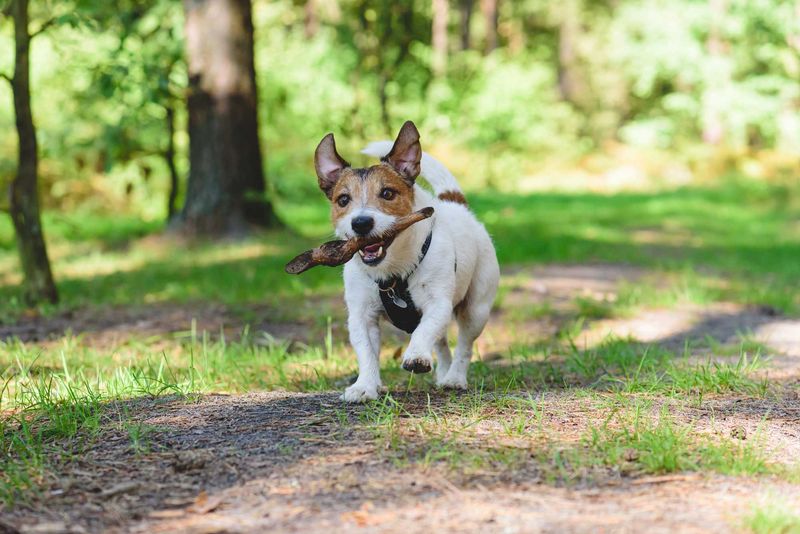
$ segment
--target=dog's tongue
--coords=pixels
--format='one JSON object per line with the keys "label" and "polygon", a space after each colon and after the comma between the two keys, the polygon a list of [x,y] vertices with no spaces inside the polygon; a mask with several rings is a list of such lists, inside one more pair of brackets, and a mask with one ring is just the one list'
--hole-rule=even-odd
{"label": "dog's tongue", "polygon": [[364,252],[371,253],[375,253],[380,249],[381,243],[375,243],[377,244],[370,245],[363,248]]}

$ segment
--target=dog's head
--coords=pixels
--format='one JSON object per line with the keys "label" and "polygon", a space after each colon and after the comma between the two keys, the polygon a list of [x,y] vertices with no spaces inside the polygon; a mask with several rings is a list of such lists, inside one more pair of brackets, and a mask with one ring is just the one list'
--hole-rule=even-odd
{"label": "dog's head", "polygon": [[[338,237],[346,239],[358,236],[379,236],[389,228],[397,218],[410,214],[414,209],[414,183],[419,174],[422,152],[419,140],[419,133],[412,121],[407,121],[401,129],[390,152],[382,159],[380,164],[365,168],[353,168],[337,153],[333,134],[329,134],[322,139],[315,152],[315,166],[320,188],[332,203],[332,220]],[[390,243],[381,242],[359,250],[359,255],[364,264],[371,266],[379,265],[386,256]]]}

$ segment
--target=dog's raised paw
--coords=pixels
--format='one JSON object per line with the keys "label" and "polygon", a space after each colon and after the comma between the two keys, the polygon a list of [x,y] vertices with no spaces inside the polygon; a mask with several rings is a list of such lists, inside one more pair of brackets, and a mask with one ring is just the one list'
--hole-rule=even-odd
{"label": "dog's raised paw", "polygon": [[357,383],[346,388],[345,392],[341,395],[340,399],[349,403],[356,403],[365,402],[371,400],[376,400],[378,397],[378,386],[366,386]]}
{"label": "dog's raised paw", "polygon": [[413,358],[402,361],[402,366],[405,370],[415,374],[422,374],[430,372],[432,369],[432,363],[429,359],[421,358]]}

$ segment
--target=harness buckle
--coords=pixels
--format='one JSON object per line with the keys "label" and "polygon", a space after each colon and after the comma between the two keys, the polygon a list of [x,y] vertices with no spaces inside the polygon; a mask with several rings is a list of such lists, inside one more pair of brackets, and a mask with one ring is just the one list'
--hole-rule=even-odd
{"label": "harness buckle", "polygon": [[379,290],[386,293],[388,297],[393,303],[396,306],[402,309],[409,307],[406,301],[397,295],[394,288],[396,284],[396,279],[389,288],[384,289],[379,287]]}

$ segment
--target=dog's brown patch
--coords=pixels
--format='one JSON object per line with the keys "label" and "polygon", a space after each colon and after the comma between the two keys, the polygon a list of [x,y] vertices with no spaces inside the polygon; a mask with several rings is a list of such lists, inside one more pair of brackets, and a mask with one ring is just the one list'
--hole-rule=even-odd
{"label": "dog's brown patch", "polygon": [[461,204],[466,206],[468,204],[466,199],[464,195],[459,191],[446,191],[439,194],[438,198],[443,201],[456,203]]}
{"label": "dog's brown patch", "polygon": [[[396,171],[388,165],[382,164],[363,169],[355,169],[347,168],[343,170],[341,176],[333,189],[331,197],[332,205],[332,217],[334,224],[354,207],[371,207],[387,214],[398,217],[406,216],[413,211],[414,195],[413,186]],[[343,195],[348,195],[351,200],[345,207],[339,205],[338,200]],[[389,200],[382,197],[382,192],[388,188],[393,192],[394,196]]]}

